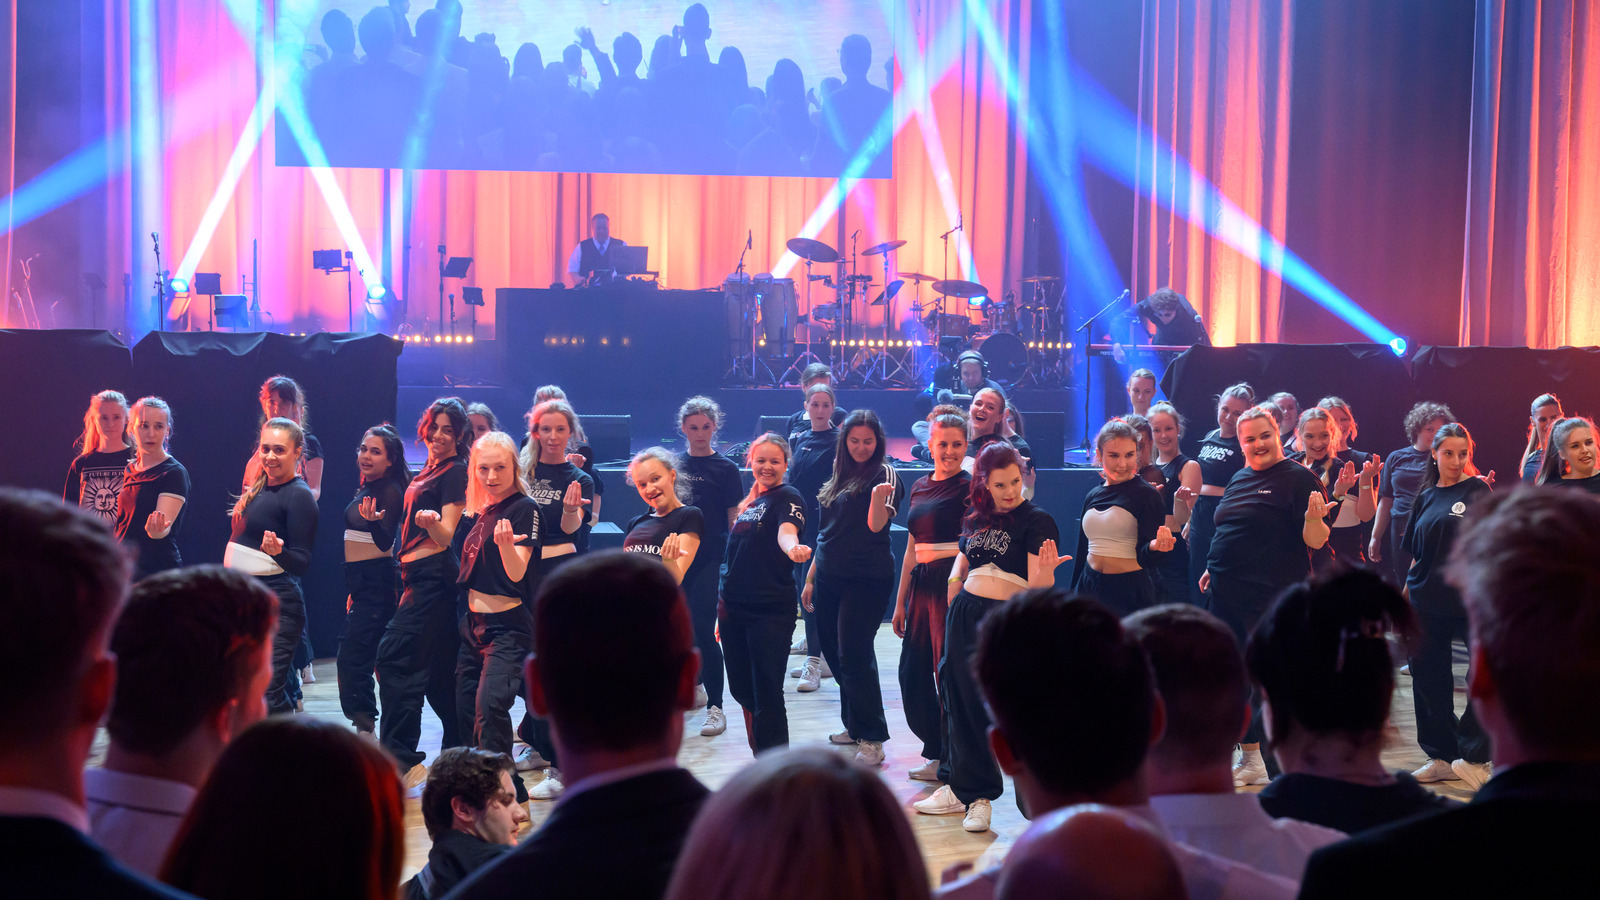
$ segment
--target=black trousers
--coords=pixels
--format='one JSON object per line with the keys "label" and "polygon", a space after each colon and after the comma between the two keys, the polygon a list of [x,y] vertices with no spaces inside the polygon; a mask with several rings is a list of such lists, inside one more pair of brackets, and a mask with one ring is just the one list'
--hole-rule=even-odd
{"label": "black trousers", "polygon": [[1450,761],[1462,759],[1472,763],[1485,763],[1491,760],[1490,743],[1477,718],[1470,697],[1459,720],[1454,711],[1453,640],[1467,640],[1467,621],[1465,616],[1428,614],[1418,610],[1421,632],[1414,655],[1410,659],[1416,725],[1419,745],[1429,758]]}
{"label": "black trousers", "polygon": [[[516,735],[554,767],[558,764],[558,756],[553,740],[548,720],[534,714],[530,707],[526,709],[516,728]],[[578,554],[567,554],[559,556],[538,559],[530,571],[537,580],[531,587],[530,596],[536,595],[538,586],[547,577],[564,565],[578,558]],[[532,646],[530,637],[530,651]]]}
{"label": "black trousers", "polygon": [[1193,603],[1199,575],[1195,572],[1191,578],[1189,543],[1179,536],[1175,542],[1173,550],[1165,554],[1153,577],[1156,590],[1157,603]]}
{"label": "black trousers", "polygon": [[905,635],[902,643],[898,671],[904,714],[910,729],[923,743],[921,754],[924,759],[945,760],[945,726],[938,688],[937,671],[945,640],[945,626],[948,613],[948,579],[954,564],[954,557],[914,566],[910,573],[906,601]]}
{"label": "black trousers", "polygon": [[826,565],[818,568],[812,597],[821,652],[839,685],[841,720],[847,732],[858,741],[885,741],[889,739],[875,649],[875,639],[894,588],[892,560],[885,560],[882,571],[867,577],[835,576],[828,573]]}
{"label": "black trousers", "polygon": [[998,800],[1003,791],[1002,774],[989,746],[987,734],[991,721],[971,665],[971,658],[977,644],[978,626],[985,615],[1005,601],[982,598],[962,590],[950,604],[946,623],[944,648],[938,671],[938,680],[945,711],[947,782],[959,801],[969,805],[976,799]]}
{"label": "black trousers", "polygon": [[726,540],[709,538],[701,543],[695,559],[686,574],[682,586],[690,613],[696,647],[701,655],[701,681],[707,692],[708,706],[724,707],[724,664],[722,651],[717,639],[717,598],[720,566],[726,549]]}
{"label": "black trousers", "polygon": [[1074,590],[1095,597],[1118,616],[1123,617],[1156,604],[1156,587],[1149,571],[1142,568],[1128,573],[1108,574],[1096,571],[1085,562]]}
{"label": "black trousers", "polygon": [[1403,519],[1391,519],[1385,538],[1385,551],[1387,555],[1382,564],[1389,567],[1393,585],[1404,588],[1413,558],[1402,546],[1404,534],[1408,525],[1409,515]]}
{"label": "black trousers", "polygon": [[770,604],[732,605],[724,598],[719,604],[719,624],[723,645],[729,692],[742,709],[752,750],[758,753],[770,748],[787,746],[789,738],[783,688],[793,627],[793,613],[785,600]]}
{"label": "black trousers", "polygon": [[1210,545],[1215,531],[1214,515],[1222,497],[1201,495],[1197,500],[1192,512],[1188,527],[1189,570],[1190,582],[1188,586],[1190,599],[1194,605],[1205,607],[1207,602],[1199,588],[1198,581],[1202,573],[1206,571]]}
{"label": "black trousers", "polygon": [[418,751],[421,732],[421,710],[425,698],[440,720],[443,730],[442,748],[462,745],[455,701],[455,664],[459,646],[456,579],[459,565],[452,553],[446,552],[400,565],[404,594],[379,643],[377,669],[382,710],[379,739],[404,771],[422,762],[426,755]]}
{"label": "black trousers", "polygon": [[471,745],[487,751],[510,754],[512,750],[512,731],[510,711],[523,683],[522,666],[532,648],[533,616],[527,603],[499,613],[467,612],[461,626],[461,642],[456,673],[457,695],[456,704],[462,733]]}
{"label": "black trousers", "polygon": [[386,627],[395,612],[399,596],[399,569],[397,561],[390,556],[345,563],[344,573],[349,605],[336,657],[337,681],[342,712],[359,731],[375,732],[379,711],[374,677],[379,643]]}
{"label": "black trousers", "polygon": [[310,665],[314,659],[314,652],[309,639],[309,629],[302,629],[302,636],[295,649],[291,662],[291,669],[288,682],[289,692],[293,700],[297,702],[303,699],[303,684],[300,675],[300,670]]}
{"label": "black trousers", "polygon": [[[810,561],[795,564],[796,597],[796,606],[799,612],[803,628],[803,635],[807,644],[807,656],[821,656],[821,639],[817,632],[816,618],[815,613],[805,611],[804,606],[800,601],[800,592],[803,588],[809,568],[814,563]],[[814,541],[807,546],[814,546]]]}
{"label": "black trousers", "polygon": [[[1208,609],[1233,630],[1242,650],[1255,626],[1282,588],[1274,586],[1267,586],[1219,575],[1212,572]],[[1251,697],[1252,718],[1249,727],[1241,740],[1245,743],[1259,743],[1264,739],[1265,733],[1261,717],[1261,697],[1258,689],[1252,688]],[[1269,755],[1267,756],[1269,769],[1276,768]]]}
{"label": "black trousers", "polygon": [[299,579],[285,573],[268,576],[258,576],[260,581],[277,595],[279,602],[278,627],[274,636],[271,654],[272,675],[264,697],[269,714],[294,713],[296,697],[290,679],[294,675],[293,658],[304,632],[306,620],[305,606]]}

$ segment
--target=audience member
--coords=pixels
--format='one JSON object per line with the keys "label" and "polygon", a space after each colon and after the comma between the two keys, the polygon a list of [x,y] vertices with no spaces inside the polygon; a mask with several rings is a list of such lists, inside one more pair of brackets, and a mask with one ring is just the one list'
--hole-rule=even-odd
{"label": "audience member", "polygon": [[[1525,487],[1507,495],[1495,495],[1474,505],[1451,554],[1447,575],[1462,594],[1470,623],[1469,691],[1492,743],[1496,773],[1464,807],[1376,829],[1313,854],[1301,897],[1494,897],[1567,895],[1593,880],[1593,833],[1600,814],[1600,669],[1595,656],[1600,630],[1600,503],[1585,492]],[[1473,851],[1457,865],[1427,865],[1431,854]]]}
{"label": "audience member", "polygon": [[1274,819],[1264,811],[1256,795],[1235,792],[1232,777],[1232,751],[1248,725],[1250,689],[1243,658],[1232,630],[1214,616],[1190,604],[1170,604],[1137,612],[1123,620],[1127,631],[1146,651],[1166,713],[1166,730],[1146,758],[1145,773],[1152,807],[1172,839],[1268,873],[1299,880],[1311,851],[1346,837],[1342,832],[1289,818]]}
{"label": "audience member", "polygon": [[1396,678],[1388,640],[1391,635],[1409,643],[1415,637],[1415,619],[1409,605],[1389,584],[1368,570],[1352,570],[1292,587],[1276,600],[1249,638],[1247,658],[1251,676],[1266,696],[1266,726],[1270,745],[1283,773],[1258,795],[1263,808],[1272,816],[1299,819],[1353,834],[1410,816],[1451,808],[1455,802],[1421,787],[1409,773],[1388,771],[1380,761]]}
{"label": "audience member", "polygon": [[839,51],[840,66],[845,78],[844,83],[822,101],[820,125],[812,163],[817,172],[840,172],[856,153],[865,154],[866,177],[887,177],[890,173],[890,146],[894,127],[890,117],[891,93],[868,82],[873,49],[867,38],[859,34],[852,34],[843,39]]}
{"label": "audience member", "polygon": [[257,723],[228,745],[196,799],[162,868],[162,880],[207,900],[241,900],[324,897],[345,900],[392,900],[396,895],[404,853],[402,789],[394,760],[373,742],[341,726],[307,717],[278,717]]}
{"label": "audience member", "polygon": [[617,551],[591,553],[561,567],[543,582],[534,603],[534,648],[524,672],[530,710],[548,719],[565,784],[564,795],[543,826],[515,850],[473,875],[451,895],[454,900],[493,900],[524,895],[534,885],[541,900],[575,897],[658,898],[663,894],[688,828],[710,792],[675,761],[683,733],[683,714],[693,706],[699,666],[687,606],[670,572],[654,558]]}
{"label": "audience member", "polygon": [[276,629],[277,597],[257,579],[234,570],[209,565],[161,572],[137,583],[115,626],[109,645],[117,660],[117,679],[107,727],[110,739],[103,767],[84,772],[92,837],[121,863],[154,878],[189,807],[226,745],[242,730],[266,716],[265,692],[272,673],[270,650]]}
{"label": "audience member", "polygon": [[358,34],[365,58],[362,62],[345,70],[339,81],[338,117],[331,133],[323,135],[330,159],[336,164],[370,166],[395,165],[400,159],[421,99],[421,79],[392,59],[397,49],[393,16],[386,7],[374,7],[359,21]]}
{"label": "audience member", "polygon": [[1010,851],[999,874],[996,895],[1002,900],[1182,900],[1188,897],[1180,871],[1167,842],[1155,827],[1128,812],[1094,804],[1083,804],[1052,812],[1031,825]]}
{"label": "audience member", "polygon": [[771,751],[740,771],[707,802],[691,831],[666,896],[670,900],[922,900],[929,897],[927,871],[903,810],[876,772],[822,748]]}
{"label": "audience member", "polygon": [[421,812],[432,844],[426,865],[402,887],[405,900],[431,900],[441,898],[471,873],[492,862],[515,846],[521,825],[529,819],[525,807],[517,801],[513,783],[514,763],[504,754],[462,747],[445,749],[431,766],[421,797]]}
{"label": "audience member", "polygon": [[124,599],[133,566],[107,525],[89,511],[64,506],[58,499],[39,492],[0,488],[0,679],[13,688],[0,695],[0,861],[6,898],[177,898],[187,896],[150,881],[120,865],[90,841],[82,772],[99,723],[112,700],[116,663],[108,648],[111,626]]}

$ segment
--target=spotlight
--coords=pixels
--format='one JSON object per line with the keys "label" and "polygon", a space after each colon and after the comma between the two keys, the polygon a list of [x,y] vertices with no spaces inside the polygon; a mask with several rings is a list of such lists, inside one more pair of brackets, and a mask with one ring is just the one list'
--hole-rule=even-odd
{"label": "spotlight", "polygon": [[1407,343],[1405,339],[1401,337],[1396,337],[1388,343],[1393,352],[1398,356],[1404,356],[1407,350]]}
{"label": "spotlight", "polygon": [[986,296],[980,295],[968,298],[968,304],[970,308],[980,308],[987,304],[989,300]]}
{"label": "spotlight", "polygon": [[382,300],[387,292],[386,287],[381,283],[375,282],[367,286],[367,299],[371,301],[377,301]]}
{"label": "spotlight", "polygon": [[474,342],[474,338],[471,334],[466,339],[466,343],[471,344]]}
{"label": "spotlight", "polygon": [[168,285],[169,290],[174,293],[188,293],[190,285],[187,279],[180,277],[174,277],[169,280]]}

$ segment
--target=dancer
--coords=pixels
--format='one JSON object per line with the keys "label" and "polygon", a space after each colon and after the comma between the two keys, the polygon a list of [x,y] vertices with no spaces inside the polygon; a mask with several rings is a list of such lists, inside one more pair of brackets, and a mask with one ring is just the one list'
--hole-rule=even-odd
{"label": "dancer", "polygon": [[971,476],[960,467],[965,457],[967,422],[958,407],[940,406],[931,413],[928,441],[935,471],[917,481],[910,490],[907,526],[910,542],[904,554],[892,623],[895,634],[903,639],[898,671],[905,719],[913,732],[922,742],[924,764],[907,772],[909,779],[939,783],[942,761],[947,759],[942,708],[935,674],[942,654],[949,599],[947,582],[958,553],[962,522],[971,503]]}
{"label": "dancer", "polygon": [[1523,482],[1534,482],[1540,470],[1550,430],[1554,423],[1562,419],[1564,415],[1560,399],[1553,393],[1539,395],[1531,404],[1526,446],[1520,462],[1519,477]]}
{"label": "dancer", "polygon": [[884,762],[883,743],[890,737],[883,707],[874,643],[887,600],[895,588],[889,525],[905,497],[905,486],[886,457],[886,439],[880,420],[871,410],[855,410],[841,426],[831,476],[818,495],[822,518],[814,560],[802,590],[802,603],[815,617],[822,655],[834,671],[840,690],[841,720],[846,730],[830,735],[831,743],[857,746],[856,761],[877,766]]}
{"label": "dancer", "polygon": [[[801,377],[801,385],[803,400],[802,409],[790,416],[786,423],[785,434],[789,436],[806,431],[810,426],[809,400],[811,388],[819,384],[834,388],[834,378],[830,367],[822,363],[812,363],[803,370]],[[841,425],[847,413],[836,405],[830,417],[830,423],[834,426]]]}
{"label": "dancer", "polygon": [[361,485],[344,511],[344,576],[348,594],[345,622],[336,657],[337,683],[342,711],[359,733],[374,734],[379,713],[374,679],[379,643],[395,611],[400,596],[400,567],[393,550],[405,513],[405,495],[412,478],[399,434],[391,425],[385,424],[368,429],[356,453]]}
{"label": "dancer", "polygon": [[703,736],[715,736],[725,732],[723,655],[717,636],[717,615],[719,570],[726,551],[729,530],[745,491],[738,465],[712,448],[723,421],[722,409],[711,399],[698,396],[689,398],[678,410],[678,429],[685,436],[687,451],[678,458],[679,481],[689,487],[688,504],[702,510],[704,529],[700,547],[683,578],[682,586],[691,614],[696,646],[701,655],[701,685],[696,692],[696,701],[706,707],[706,717],[700,731]]}
{"label": "dancer", "polygon": [[167,453],[172,427],[172,415],[169,405],[161,398],[152,396],[141,399],[134,404],[132,416],[133,432],[136,443],[136,458],[127,464],[117,502],[116,535],[136,553],[134,580],[183,565],[176,538],[180,532],[191,482],[186,469]]}
{"label": "dancer", "polygon": [[788,640],[793,630],[796,565],[811,559],[811,548],[801,543],[800,534],[805,525],[805,504],[798,490],[783,481],[790,459],[790,446],[783,437],[769,431],[752,443],[746,460],[755,482],[738,509],[721,569],[719,619],[729,690],[742,709],[752,752],[788,744],[788,727],[783,696],[783,667]]}
{"label": "dancer", "polygon": [[1156,453],[1156,462],[1162,471],[1164,482],[1162,497],[1166,510],[1166,525],[1176,538],[1172,550],[1164,555],[1157,567],[1156,585],[1161,602],[1192,602],[1188,543],[1182,536],[1188,523],[1191,509],[1188,499],[1197,496],[1202,484],[1201,465],[1181,452],[1180,443],[1184,428],[1183,419],[1170,403],[1161,402],[1152,405],[1149,417]]}
{"label": "dancer", "polygon": [[1217,399],[1216,419],[1218,427],[1203,438],[1197,458],[1202,479],[1199,491],[1184,498],[1190,510],[1186,539],[1189,547],[1190,601],[1196,605],[1205,606],[1203,592],[1198,586],[1199,575],[1205,570],[1214,531],[1214,515],[1226,488],[1232,478],[1245,465],[1236,430],[1238,417],[1254,403],[1254,391],[1249,384],[1241,382],[1225,388]]}
{"label": "dancer", "polygon": [[[805,521],[800,540],[807,546],[814,546],[820,521],[818,495],[833,470],[838,441],[839,431],[832,419],[837,410],[833,388],[825,383],[817,383],[807,390],[806,410],[808,415],[809,428],[789,434],[792,455],[785,480],[800,493],[805,505]],[[818,689],[822,678],[833,677],[829,661],[823,658],[814,614],[800,603],[804,638],[791,646],[790,654],[806,654],[804,662],[790,671],[790,676],[800,678],[799,691],[810,692]],[[797,566],[795,577],[797,585],[806,583],[810,562]]]}
{"label": "dancer", "polygon": [[117,521],[117,502],[126,468],[135,456],[129,432],[129,407],[126,398],[118,391],[106,390],[94,395],[84,415],[84,430],[76,444],[82,451],[69,466],[63,492],[63,500],[101,518],[109,527]]}
{"label": "dancer", "polygon": [[[1242,454],[1248,467],[1231,479],[1215,511],[1215,532],[1209,545],[1206,566],[1198,583],[1209,597],[1209,610],[1230,626],[1243,647],[1253,627],[1281,590],[1311,575],[1310,552],[1326,544],[1329,534],[1327,519],[1330,509],[1319,478],[1304,466],[1284,457],[1273,408],[1265,403],[1239,414],[1236,425]],[[1242,755],[1233,772],[1236,786],[1265,784],[1270,778],[1259,746],[1263,733],[1259,696],[1252,696],[1253,717],[1240,745]]]}
{"label": "dancer", "polygon": [[1410,658],[1418,744],[1429,760],[1412,774],[1422,784],[1460,779],[1476,790],[1489,780],[1491,745],[1475,714],[1470,696],[1459,720],[1454,711],[1453,640],[1468,640],[1467,621],[1460,593],[1446,578],[1446,564],[1467,509],[1490,494],[1493,472],[1483,479],[1472,462],[1474,443],[1464,426],[1453,422],[1439,427],[1431,446],[1430,463],[1402,541],[1412,559],[1405,584],[1407,597],[1417,612],[1421,633]]}
{"label": "dancer", "polygon": [[1377,509],[1368,546],[1368,558],[1375,563],[1389,562],[1382,570],[1398,586],[1404,586],[1411,560],[1403,545],[1403,538],[1420,485],[1431,462],[1432,441],[1439,428],[1455,419],[1449,408],[1443,404],[1424,402],[1413,405],[1402,424],[1412,445],[1390,453],[1380,475]]}
{"label": "dancer", "polygon": [[1381,464],[1375,454],[1362,454],[1360,472],[1354,459],[1341,459],[1335,449],[1341,442],[1341,428],[1329,409],[1318,406],[1302,413],[1295,432],[1301,449],[1288,457],[1302,463],[1317,476],[1331,503],[1337,504],[1337,513],[1332,525],[1328,543],[1313,554],[1313,569],[1319,573],[1328,571],[1337,559],[1349,563],[1366,563],[1364,523],[1370,522],[1376,511],[1374,482]]}
{"label": "dancer", "polygon": [[1279,392],[1272,395],[1267,401],[1279,409],[1282,415],[1279,425],[1280,436],[1286,453],[1291,453],[1301,449],[1296,442],[1296,429],[1301,415],[1297,399],[1290,392]]}
{"label": "dancer", "polygon": [[1159,490],[1138,476],[1139,440],[1134,426],[1115,418],[1101,428],[1096,439],[1096,453],[1102,467],[1102,483],[1091,490],[1084,500],[1073,581],[1073,590],[1094,596],[1119,616],[1125,616],[1156,604],[1156,589],[1152,571],[1175,546],[1174,536],[1165,523],[1166,512]]}
{"label": "dancer", "polygon": [[[594,451],[587,441],[587,436],[581,423],[574,412],[571,434],[566,451],[567,460],[582,470],[593,483],[591,501],[579,531],[574,536],[574,544],[579,554],[587,552],[589,545],[589,536],[593,527],[598,524],[605,486],[604,480],[594,465]],[[571,406],[571,402],[561,387],[554,385],[545,385],[536,390],[533,400],[533,406],[525,417],[530,437],[534,434],[535,428],[531,421],[532,409],[550,400],[560,400]],[[526,437],[521,445],[525,449],[529,441]]]}
{"label": "dancer", "polygon": [[255,576],[279,597],[278,628],[272,644],[272,676],[265,695],[269,714],[289,713],[295,710],[295,699],[290,690],[293,655],[303,636],[307,616],[299,579],[309,567],[318,521],[316,502],[303,478],[296,473],[304,450],[304,435],[297,423],[287,418],[270,418],[260,430],[256,478],[232,506],[232,529],[223,565]]}
{"label": "dancer", "polygon": [[1131,373],[1126,384],[1126,390],[1129,398],[1131,411],[1135,414],[1148,417],[1156,389],[1156,377],[1154,372],[1147,368],[1138,368]]}
{"label": "dancer", "polygon": [[1165,475],[1153,461],[1155,452],[1153,430],[1147,417],[1136,413],[1130,413],[1118,418],[1133,428],[1137,438],[1137,457],[1135,467],[1135,475],[1160,491],[1165,489]]}
{"label": "dancer", "polygon": [[1600,495],[1600,475],[1596,462],[1596,445],[1593,423],[1588,418],[1575,417],[1564,419],[1552,426],[1546,446],[1548,450],[1535,483],[1579,488]]}
{"label": "dancer", "polygon": [[[258,397],[262,412],[262,424],[272,418],[286,418],[292,420],[301,428],[305,438],[305,452],[301,461],[299,472],[312,492],[314,498],[320,499],[324,462],[320,443],[309,430],[309,412],[303,390],[294,379],[284,375],[275,375],[263,382]],[[260,465],[258,456],[254,455],[247,461],[243,484],[247,488],[255,480]]]}
{"label": "dancer", "polygon": [[965,518],[961,552],[956,558],[946,589],[950,604],[938,677],[946,724],[947,784],[912,806],[920,813],[934,815],[964,814],[963,829],[974,833],[989,830],[993,802],[1003,792],[1002,774],[987,744],[990,721],[969,662],[977,643],[978,626],[984,615],[1021,589],[1054,585],[1056,567],[1068,558],[1057,555],[1058,527],[1050,515],[1023,497],[1023,459],[1014,447],[1001,443],[984,449],[972,477],[971,507]]}
{"label": "dancer", "polygon": [[1336,425],[1334,457],[1337,462],[1353,466],[1359,473],[1357,486],[1359,496],[1347,499],[1343,493],[1337,499],[1341,500],[1338,517],[1332,523],[1333,530],[1328,547],[1331,553],[1351,563],[1367,563],[1365,550],[1370,540],[1377,502],[1374,487],[1381,475],[1381,459],[1375,454],[1356,450],[1353,446],[1358,437],[1359,428],[1351,406],[1339,396],[1328,396],[1319,401],[1318,407],[1327,411]]}
{"label": "dancer", "polygon": [[467,460],[471,431],[465,408],[457,397],[435,399],[418,422],[417,438],[427,446],[428,460],[406,488],[399,538],[400,571],[403,593],[378,645],[377,668],[382,714],[379,724],[381,743],[398,762],[407,790],[422,783],[427,773],[419,747],[422,703],[425,697],[444,727],[441,749],[462,744],[455,704],[455,667],[460,645],[456,556],[449,552],[464,508],[468,483]]}
{"label": "dancer", "polygon": [[[541,538],[539,506],[530,498],[513,439],[501,432],[490,432],[473,442],[468,467],[470,473],[464,510],[457,533],[462,535],[458,584],[468,592],[468,610],[461,628],[462,639],[456,669],[456,707],[461,733],[471,746],[509,756],[512,750],[511,708],[520,691],[523,661],[532,650],[533,617],[530,608],[539,577],[533,564]],[[525,801],[527,793],[519,774],[513,776],[519,804]]]}
{"label": "dancer", "polygon": [[468,417],[473,433],[474,441],[490,432],[501,430],[496,416],[490,407],[480,402],[473,402],[467,406]]}
{"label": "dancer", "polygon": [[680,586],[698,554],[706,524],[701,510],[685,502],[690,495],[687,482],[680,479],[674,455],[662,447],[650,447],[633,456],[627,470],[627,476],[652,512],[633,517],[626,526],[623,547],[625,551],[643,553],[660,559]]}

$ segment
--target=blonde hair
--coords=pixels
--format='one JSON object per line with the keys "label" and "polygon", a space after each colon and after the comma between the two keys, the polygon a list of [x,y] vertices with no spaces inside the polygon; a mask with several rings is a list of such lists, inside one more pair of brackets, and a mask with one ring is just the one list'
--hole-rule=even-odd
{"label": "blonde hair", "polygon": [[[260,470],[252,483],[238,498],[229,512],[235,518],[242,517],[247,507],[264,488],[267,482],[266,468],[260,466]],[[298,423],[286,418],[278,417],[269,420],[262,425],[262,430],[270,429],[283,430],[290,434],[292,443],[297,452],[303,452],[305,439],[304,431]]]}
{"label": "blonde hair", "polygon": [[128,401],[123,394],[114,390],[106,390],[93,395],[84,416],[84,431],[75,443],[75,447],[81,448],[83,453],[99,452],[106,447],[105,436],[100,434],[98,424],[98,408],[101,403],[110,402],[121,406],[125,415],[124,431],[122,437],[125,444],[131,445],[128,429],[131,419]]}
{"label": "blonde hair", "polygon": [[[750,467],[756,448],[764,444],[769,444],[780,447],[786,466],[791,458],[791,449],[787,440],[774,432],[766,432],[751,443],[746,454],[746,467]],[[737,507],[737,512],[742,514],[759,495],[760,487],[759,483],[753,482],[749,492]]]}
{"label": "blonde hair", "polygon": [[161,411],[167,418],[167,428],[163,443],[163,450],[169,449],[174,421],[170,407],[162,398],[155,396],[147,396],[140,399],[133,404],[133,410],[129,417],[130,428],[133,427],[133,421],[141,407]]}
{"label": "blonde hair", "polygon": [[492,447],[505,451],[515,473],[515,491],[525,496],[530,495],[529,480],[519,462],[518,448],[512,438],[504,432],[489,431],[475,441],[470,451],[464,515],[478,516],[489,504],[490,500],[487,489],[477,479],[477,465],[482,450]]}
{"label": "blonde hair", "polygon": [[[561,387],[552,384],[542,386],[536,390],[533,399],[533,405],[528,414],[530,418],[537,407],[551,400],[565,401],[571,409],[571,401]],[[569,449],[579,442],[587,443],[587,436],[575,414],[570,417],[572,436],[569,440]]]}
{"label": "blonde hair", "polygon": [[626,477],[630,484],[634,484],[633,475],[635,468],[648,460],[656,460],[674,475],[674,493],[680,503],[688,504],[693,495],[687,479],[679,477],[676,455],[661,446],[653,446],[640,451],[633,456],[626,469]]}
{"label": "blonde hair", "polygon": [[[539,423],[544,416],[551,414],[559,414],[566,418],[573,438],[577,437],[580,433],[578,416],[568,402],[561,399],[550,399],[537,404],[526,415],[529,436],[527,444],[522,448],[519,458],[519,464],[531,481],[534,468],[538,461],[539,445],[537,430]],[[569,449],[572,443],[569,437]]]}

